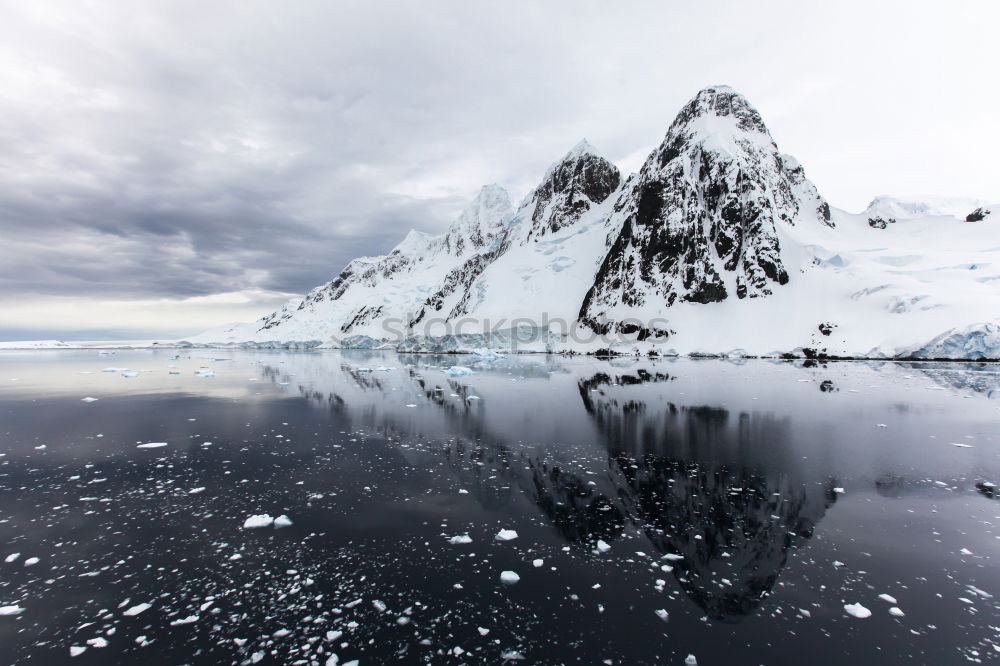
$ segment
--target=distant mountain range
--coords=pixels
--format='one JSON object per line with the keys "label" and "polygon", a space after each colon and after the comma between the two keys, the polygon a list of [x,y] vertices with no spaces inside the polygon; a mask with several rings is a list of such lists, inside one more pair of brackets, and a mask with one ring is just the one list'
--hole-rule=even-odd
{"label": "distant mountain range", "polygon": [[624,179],[618,168],[583,140],[550,167],[537,186],[515,210],[504,188],[487,184],[442,236],[411,232],[387,256],[355,258],[332,280],[256,322],[212,329],[187,340],[191,344],[281,347],[393,347],[406,351],[457,351],[483,348],[508,351],[654,353],[665,354],[1000,359],[1000,232],[993,206],[970,200],[877,197],[861,215],[830,207],[794,157],[780,153],[756,108],[726,85],[704,88],[685,105],[639,171]]}

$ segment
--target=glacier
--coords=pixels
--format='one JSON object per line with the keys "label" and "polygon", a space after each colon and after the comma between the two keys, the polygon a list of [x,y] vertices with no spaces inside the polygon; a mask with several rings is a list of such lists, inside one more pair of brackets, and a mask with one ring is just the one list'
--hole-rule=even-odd
{"label": "glacier", "polygon": [[796,158],[780,151],[759,113],[745,97],[726,85],[704,88],[683,107],[638,172],[627,176],[584,139],[548,168],[537,186],[515,207],[503,187],[486,184],[444,233],[436,236],[412,231],[385,256],[355,258],[330,281],[255,322],[219,327],[186,339],[182,344],[277,348],[393,348],[399,351],[600,353],[723,356],[739,349],[739,356],[806,356],[856,358],[1000,359],[1000,234],[993,206],[974,199],[877,196],[865,210],[855,214],[829,205]]}

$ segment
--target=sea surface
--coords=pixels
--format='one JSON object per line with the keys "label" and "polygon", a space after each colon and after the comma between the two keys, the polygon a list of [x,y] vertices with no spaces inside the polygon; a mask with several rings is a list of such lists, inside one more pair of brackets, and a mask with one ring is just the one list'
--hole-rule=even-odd
{"label": "sea surface", "polygon": [[813,362],[527,356],[493,357],[367,353],[165,350],[0,352],[0,664],[500,664],[668,664],[733,665],[1000,663],[1000,366],[992,364]]}

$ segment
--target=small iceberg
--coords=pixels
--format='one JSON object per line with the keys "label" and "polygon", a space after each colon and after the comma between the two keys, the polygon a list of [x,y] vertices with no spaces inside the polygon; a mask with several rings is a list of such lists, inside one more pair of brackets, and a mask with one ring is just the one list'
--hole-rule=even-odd
{"label": "small iceberg", "polygon": [[515,571],[506,570],[501,572],[500,579],[503,584],[512,585],[520,581],[520,577]]}
{"label": "small iceberg", "polygon": [[275,519],[267,514],[260,514],[258,515],[252,515],[246,519],[243,525],[243,529],[251,529],[264,528],[274,525]]}
{"label": "small iceberg", "polygon": [[871,617],[871,611],[859,603],[853,604],[845,604],[844,607],[845,612],[854,617],[861,619],[865,619]]}
{"label": "small iceberg", "polygon": [[288,527],[293,525],[293,521],[286,515],[283,514],[274,519],[273,524],[274,528],[281,528]]}

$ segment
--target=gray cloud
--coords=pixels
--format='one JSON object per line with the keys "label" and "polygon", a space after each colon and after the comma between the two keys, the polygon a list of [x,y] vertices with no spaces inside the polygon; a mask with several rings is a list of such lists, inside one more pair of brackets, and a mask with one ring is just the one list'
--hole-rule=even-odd
{"label": "gray cloud", "polygon": [[546,3],[98,2],[4,2],[0,14],[0,289],[7,297],[82,296],[116,298],[186,297],[252,289],[299,293],[330,278],[354,255],[384,253],[412,227],[439,232],[482,183],[498,181],[522,196],[552,161],[584,135],[624,166],[633,168],[662,135],[676,110],[701,86],[725,81],[745,92],[760,109],[782,148],[798,155],[819,187],[835,204],[858,209],[874,194],[923,192],[1000,199],[993,157],[1000,148],[992,117],[1000,93],[979,83],[993,78],[992,4],[839,3],[835,9],[780,2],[691,7],[684,3]]}

